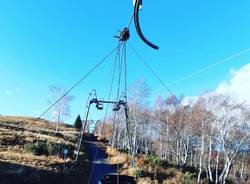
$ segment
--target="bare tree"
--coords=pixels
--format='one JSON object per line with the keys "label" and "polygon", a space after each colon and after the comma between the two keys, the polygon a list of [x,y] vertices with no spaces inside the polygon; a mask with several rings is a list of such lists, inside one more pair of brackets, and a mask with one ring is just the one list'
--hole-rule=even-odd
{"label": "bare tree", "polygon": [[[223,95],[210,94],[202,96],[190,105],[186,106],[180,105],[176,97],[171,96],[165,99],[158,97],[153,110],[147,105],[148,89],[144,82],[139,80],[130,90],[130,96],[129,103],[130,107],[129,122],[129,131],[133,140],[131,145],[133,160],[138,152],[145,153],[155,152],[162,158],[173,164],[183,167],[190,166],[197,172],[198,182],[202,183],[205,178],[212,183],[221,184],[225,184],[228,178],[234,176],[239,182],[244,183],[247,177],[247,171],[249,171],[250,155],[250,110],[247,105],[238,103],[230,97]],[[129,148],[127,133],[121,116],[119,121],[116,125],[114,133],[115,147],[120,148]]]}
{"label": "bare tree", "polygon": [[[59,123],[64,121],[64,118],[69,117],[71,113],[70,111],[70,107],[69,103],[73,100],[73,96],[66,95],[57,103],[56,103],[52,109],[51,114],[52,117],[55,122],[56,120],[56,127],[55,132],[58,133],[59,129]],[[49,104],[53,104],[58,100],[65,94],[65,90],[60,86],[51,85],[50,87],[49,85],[49,89],[52,95],[50,99],[48,101]]]}
{"label": "bare tree", "polygon": [[[216,148],[218,148],[217,152],[216,169],[216,177],[215,181],[218,183],[225,184],[230,171],[232,165],[235,161],[237,155],[240,149],[245,142],[249,138],[248,136],[249,124],[247,123],[249,120],[248,114],[249,110],[244,104],[239,104],[232,98],[228,96],[220,95],[215,95],[207,98],[207,104],[206,108],[212,112],[213,116],[213,121],[211,121],[213,129],[213,133],[215,130],[216,142]],[[221,160],[223,161],[223,168],[218,176],[218,163],[220,155],[222,156]],[[212,179],[210,175],[210,182]],[[211,154],[211,151],[208,152]]]}
{"label": "bare tree", "polygon": [[[130,88],[129,92],[130,96],[129,102],[130,110],[130,122],[131,124],[130,131],[133,132],[132,137],[133,137],[132,144],[132,160],[134,160],[136,154],[138,149],[139,130],[139,126],[143,124],[147,123],[149,118],[147,116],[143,116],[147,113],[144,112],[147,111],[147,99],[150,95],[150,89],[146,82],[145,83],[144,79],[140,79]],[[142,132],[141,132],[142,134],[144,133]]]}
{"label": "bare tree", "polygon": [[206,173],[207,179],[213,182],[224,184],[236,159],[243,160],[243,162],[239,162],[238,172],[244,171],[244,159],[237,157],[242,149],[242,146],[247,145],[246,141],[249,140],[249,132],[250,128],[249,121],[249,109],[243,104],[239,104],[227,96],[219,95],[208,95],[200,98],[191,106],[181,106],[176,103],[175,104],[176,98],[170,97],[165,100],[158,98],[155,106],[154,115],[154,120],[159,126],[159,156],[178,165],[186,165],[190,162],[190,166],[195,166],[198,172],[197,182],[201,182],[203,178],[201,176]]}

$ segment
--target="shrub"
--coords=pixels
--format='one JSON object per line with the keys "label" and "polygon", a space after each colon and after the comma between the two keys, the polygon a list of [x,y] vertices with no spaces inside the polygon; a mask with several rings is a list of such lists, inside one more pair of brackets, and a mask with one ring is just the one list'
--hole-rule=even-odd
{"label": "shrub", "polygon": [[167,160],[166,159],[162,159],[160,162],[161,167],[166,168],[170,165],[169,164]]}
{"label": "shrub", "polygon": [[160,158],[154,155],[147,155],[147,159],[149,166],[153,168],[154,169],[162,165],[160,164],[162,163]]}
{"label": "shrub", "polygon": [[196,181],[192,173],[188,172],[187,172],[182,176],[181,180],[181,184],[196,184]]}
{"label": "shrub", "polygon": [[56,137],[63,138],[64,136],[64,135],[58,132],[57,133],[55,132],[40,130],[37,132],[40,134]]}
{"label": "shrub", "polygon": [[153,155],[147,155],[146,159],[147,159],[149,165],[153,168],[160,167],[167,168],[169,165],[168,161],[166,159],[162,159],[157,156]]}
{"label": "shrub", "polygon": [[130,151],[126,148],[121,148],[123,149],[119,149],[118,148],[119,152],[128,154],[129,152]]}
{"label": "shrub", "polygon": [[209,180],[208,178],[204,178],[206,179],[202,180],[202,184],[212,184]]}
{"label": "shrub", "polygon": [[168,177],[164,180],[163,181],[162,183],[165,184],[181,184],[181,178],[183,177],[183,173],[176,170],[177,169],[171,168],[173,169],[169,169],[172,170],[169,172],[173,174],[169,174],[174,176],[172,177]]}
{"label": "shrub", "polygon": [[46,144],[49,156],[50,155],[57,155],[61,153],[64,146],[63,144],[54,143],[49,141],[47,141]]}
{"label": "shrub", "polygon": [[230,176],[226,179],[226,183],[229,184],[237,184],[238,183],[235,178],[234,178],[231,176]]}
{"label": "shrub", "polygon": [[181,167],[182,172],[187,173],[185,172],[196,173],[196,171],[197,171],[195,167],[193,166],[192,166],[185,165]]}
{"label": "shrub", "polygon": [[45,141],[39,141],[32,143],[25,144],[24,149],[25,147],[25,151],[29,153],[33,153],[33,154],[38,156],[43,155],[54,155],[63,156],[63,152],[66,147],[69,151],[69,155],[67,156],[72,156],[74,148],[72,145],[68,145],[64,143],[55,143],[47,140]]}
{"label": "shrub", "polygon": [[167,169],[166,172],[166,178],[171,178],[176,177],[176,176],[178,172],[178,170],[174,168],[169,168],[171,169]]}
{"label": "shrub", "polygon": [[33,153],[33,154],[38,156],[43,155],[48,155],[48,151],[47,149],[46,142],[44,141],[37,141],[37,142],[25,144],[24,147],[25,151],[29,153]]}
{"label": "shrub", "polygon": [[136,178],[136,179],[146,177],[147,176],[147,172],[145,170],[139,168],[135,169],[134,173]]}
{"label": "shrub", "polygon": [[168,177],[166,173],[162,171],[156,173],[155,174],[154,178],[159,182],[161,183]]}

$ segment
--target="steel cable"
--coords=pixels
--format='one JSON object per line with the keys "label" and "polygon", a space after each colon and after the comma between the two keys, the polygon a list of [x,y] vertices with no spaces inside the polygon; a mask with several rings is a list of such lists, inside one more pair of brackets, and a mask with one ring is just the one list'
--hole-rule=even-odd
{"label": "steel cable", "polygon": [[52,108],[59,102],[67,95],[76,87],[85,79],[100,66],[103,62],[117,50],[117,47],[116,47],[110,52],[102,59],[90,70],[78,81],[70,88],[56,101],[50,106],[45,110],[44,111],[43,113],[32,122],[26,127],[23,129],[26,130],[29,128],[36,122],[41,118]]}

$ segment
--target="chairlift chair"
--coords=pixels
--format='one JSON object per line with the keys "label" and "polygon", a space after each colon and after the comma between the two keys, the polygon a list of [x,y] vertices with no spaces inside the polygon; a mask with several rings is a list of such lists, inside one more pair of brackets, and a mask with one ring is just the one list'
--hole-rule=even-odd
{"label": "chairlift chair", "polygon": [[103,110],[103,103],[102,103],[98,101],[97,100],[96,107],[98,110]]}
{"label": "chairlift chair", "polygon": [[120,104],[119,103],[115,103],[113,107],[113,111],[119,111],[120,109]]}
{"label": "chairlift chair", "polygon": [[96,103],[99,101],[95,98],[94,98],[90,100],[89,104]]}

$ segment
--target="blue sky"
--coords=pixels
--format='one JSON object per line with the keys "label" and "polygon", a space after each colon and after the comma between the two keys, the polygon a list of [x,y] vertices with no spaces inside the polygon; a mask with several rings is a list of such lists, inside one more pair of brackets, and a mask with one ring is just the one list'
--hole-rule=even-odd
{"label": "blue sky", "polygon": [[[103,1],[79,0],[70,1],[52,0],[27,0],[23,1],[11,0],[1,0],[0,6],[0,114],[9,115],[21,115],[36,116],[48,106],[47,100],[50,96],[49,85],[60,85],[67,89],[73,84],[95,64],[100,59],[116,46],[117,42],[113,37],[119,29],[123,28],[127,25],[133,9],[132,0],[122,1],[107,0]],[[173,1],[165,0],[156,1],[145,0],[141,14],[141,24],[145,35],[160,46],[160,51],[152,50],[139,40],[132,24],[130,44],[135,47],[160,76],[164,82],[168,83],[191,73],[205,66],[210,65],[239,52],[250,48],[250,10],[250,1],[246,0],[237,1],[231,0],[214,0],[200,1],[196,0],[184,1],[177,0]],[[196,96],[207,90],[214,90],[220,82],[229,79],[231,69],[239,69],[250,62],[250,53],[248,52],[226,63],[194,77],[170,86],[171,90],[178,95],[183,94],[187,96]],[[65,120],[70,123],[76,115],[83,112],[89,90],[95,88],[99,91],[106,91],[112,59],[109,60],[71,93],[75,98],[71,105],[72,117]],[[128,80],[130,85],[140,78],[144,78],[151,88],[153,93],[151,97],[152,101],[158,95],[165,97],[169,94],[163,89],[161,85],[141,63],[132,51],[128,49]],[[93,119],[97,116],[92,113]]]}

